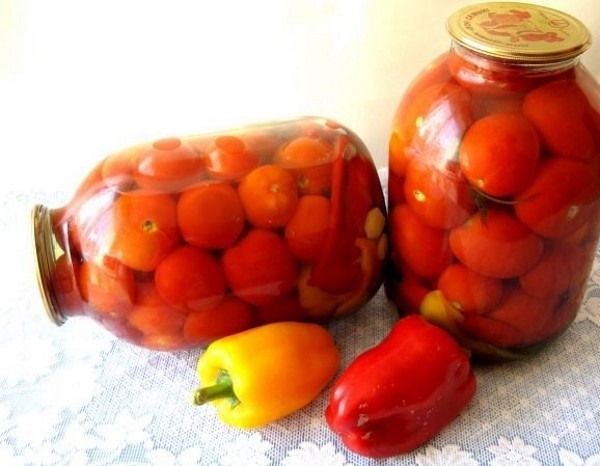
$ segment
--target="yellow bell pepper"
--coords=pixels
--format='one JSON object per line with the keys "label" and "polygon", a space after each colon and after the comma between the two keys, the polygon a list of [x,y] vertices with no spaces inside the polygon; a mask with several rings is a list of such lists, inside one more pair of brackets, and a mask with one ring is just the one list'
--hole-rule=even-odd
{"label": "yellow bell pepper", "polygon": [[197,370],[202,386],[194,392],[194,403],[200,405],[210,402],[214,405],[221,420],[225,423],[235,427],[248,428],[260,427],[295,412],[315,399],[337,372],[340,362],[340,353],[331,334],[323,327],[314,323],[280,322],[258,327],[219,339],[210,344],[198,361]]}

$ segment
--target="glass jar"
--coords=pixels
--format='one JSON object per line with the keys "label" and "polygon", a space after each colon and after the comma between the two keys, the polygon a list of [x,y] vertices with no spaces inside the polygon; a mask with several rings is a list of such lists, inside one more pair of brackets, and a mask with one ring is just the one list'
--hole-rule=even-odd
{"label": "glass jar", "polygon": [[394,117],[389,146],[389,201],[390,273],[386,278],[386,293],[401,314],[419,313],[453,333],[476,357],[501,360],[522,357],[559,334],[572,322],[582,301],[600,235],[600,87],[578,59],[590,44],[590,33],[577,19],[556,10],[530,4],[497,2],[472,5],[457,11],[447,22],[452,46],[418,75],[401,100]]}
{"label": "glass jar", "polygon": [[256,125],[208,135],[165,139],[128,148],[103,159],[87,176],[67,205],[55,209],[36,205],[32,213],[39,286],[45,306],[52,321],[60,325],[70,317],[82,315],[95,319],[119,337],[148,349],[171,350],[205,346],[214,339],[265,323],[287,320],[323,322],[352,313],[372,296],[382,284],[387,245],[385,201],[377,171],[366,147],[353,132],[331,120],[309,117]]}

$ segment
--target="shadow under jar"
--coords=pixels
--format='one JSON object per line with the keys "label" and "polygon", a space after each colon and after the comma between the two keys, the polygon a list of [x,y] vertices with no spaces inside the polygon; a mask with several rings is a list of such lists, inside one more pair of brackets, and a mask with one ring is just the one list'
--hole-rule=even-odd
{"label": "shadow under jar", "polygon": [[389,146],[389,200],[390,272],[386,278],[386,293],[401,314],[418,313],[451,332],[477,359],[504,360],[525,356],[559,334],[572,322],[582,301],[600,236],[600,87],[578,58],[590,45],[590,33],[579,20],[554,9],[524,3],[497,2],[472,5],[451,15],[446,25],[452,39],[450,49],[422,71],[407,89],[394,116]]}
{"label": "shadow under jar", "polygon": [[352,131],[329,119],[308,117],[255,125],[208,135],[164,139],[128,148],[105,158],[89,173],[67,205],[56,209],[35,205],[32,215],[39,287],[50,318],[59,325],[72,316],[83,315],[95,319],[119,337],[140,346],[163,351],[205,346],[215,339],[259,325],[279,321],[304,321],[323,322],[352,313],[369,300],[382,284],[387,244],[385,200],[376,169],[364,143]]}

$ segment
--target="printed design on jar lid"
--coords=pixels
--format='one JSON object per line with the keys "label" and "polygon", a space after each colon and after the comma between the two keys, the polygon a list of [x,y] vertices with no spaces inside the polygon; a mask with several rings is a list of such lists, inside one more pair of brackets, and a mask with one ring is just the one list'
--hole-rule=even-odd
{"label": "printed design on jar lid", "polygon": [[587,28],[577,19],[563,12],[550,8],[531,4],[515,2],[492,2],[472,5],[459,10],[450,17],[447,23],[448,31],[455,41],[466,48],[492,57],[515,61],[550,62],[573,58],[584,52],[591,43],[591,37]]}

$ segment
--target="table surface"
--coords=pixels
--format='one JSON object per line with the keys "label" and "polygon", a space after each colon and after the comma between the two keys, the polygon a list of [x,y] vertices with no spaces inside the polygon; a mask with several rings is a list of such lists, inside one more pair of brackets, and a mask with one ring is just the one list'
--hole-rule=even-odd
{"label": "table surface", "polygon": [[[366,465],[526,465],[600,465],[600,250],[577,319],[561,337],[528,360],[475,368],[478,385],[476,396],[460,417],[426,445],[409,454],[377,461],[352,454],[327,427],[323,415],[328,389],[304,409],[276,423],[258,430],[237,430],[219,422],[211,406],[193,407],[189,396],[198,383],[194,367],[202,350],[167,353],[150,351],[121,342],[87,318],[74,318],[58,329],[46,317],[37,288],[33,266],[29,211],[35,202],[57,207],[67,200],[64,193],[5,192],[1,195],[0,231],[4,264],[0,342],[0,464],[4,466],[43,465],[85,466],[98,465],[286,465],[322,465],[333,466]],[[381,290],[369,303],[353,315],[329,325],[343,353],[343,367],[363,351],[381,341],[398,318]]]}

